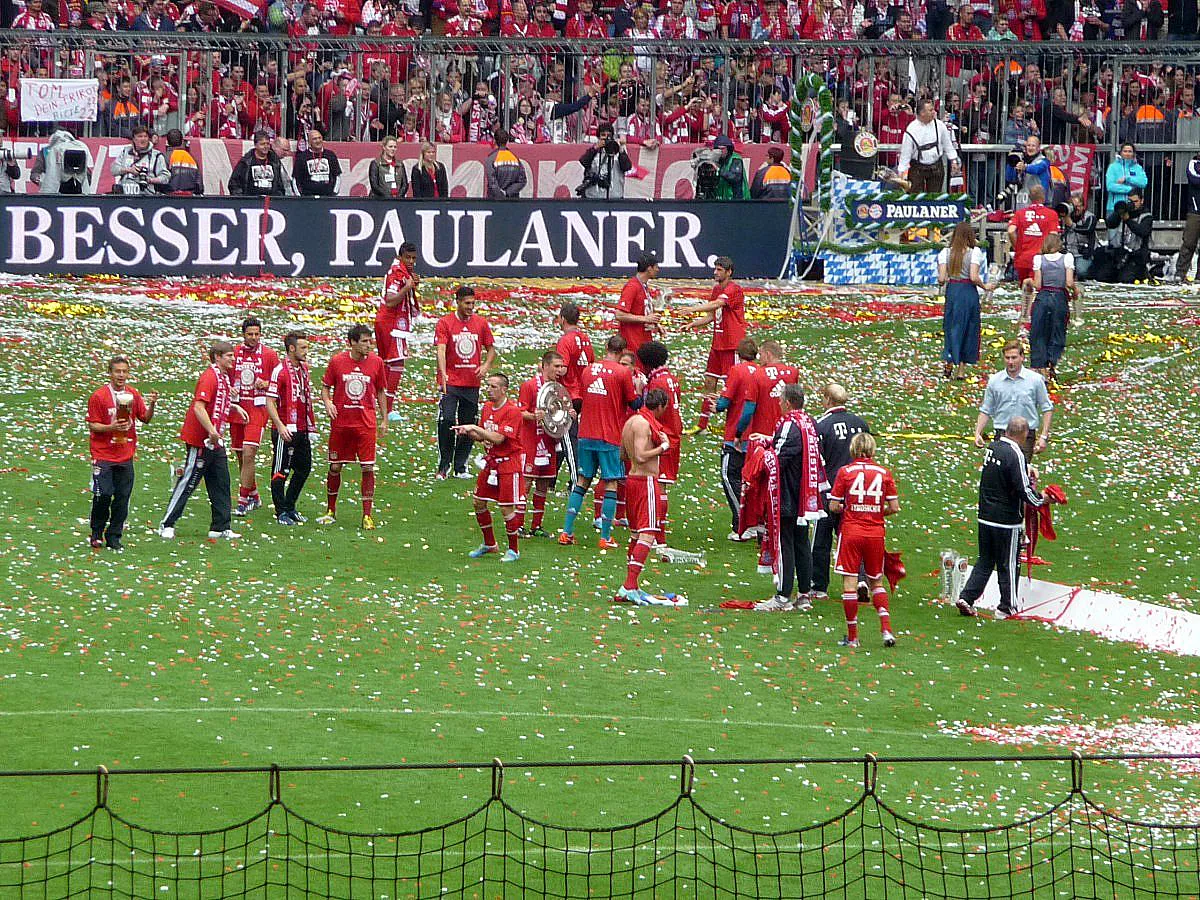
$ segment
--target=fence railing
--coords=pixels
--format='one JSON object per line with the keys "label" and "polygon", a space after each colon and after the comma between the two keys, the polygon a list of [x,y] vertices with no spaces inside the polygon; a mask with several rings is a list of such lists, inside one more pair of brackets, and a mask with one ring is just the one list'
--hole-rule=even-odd
{"label": "fence railing", "polygon": [[[675,760],[519,763],[511,772],[501,762],[434,765],[348,766],[37,772],[0,772],[0,779],[72,784],[84,776],[94,781],[95,799],[87,812],[69,824],[30,835],[0,835],[0,891],[12,896],[207,897],[463,897],[472,896],[599,897],[892,897],[1189,896],[1200,892],[1200,820],[1179,815],[1139,822],[1106,809],[1088,795],[1088,772],[1103,761],[1135,766],[1178,764],[1196,772],[1200,757],[1174,754],[1082,756],[1056,755],[797,759]],[[283,786],[307,774],[432,778],[441,771],[483,779],[476,808],[412,830],[350,829],[297,812]],[[1061,796],[1041,793],[1008,822],[956,827],[936,810],[913,809],[906,764],[940,764],[975,770],[987,764],[1063,766]],[[537,771],[539,783],[550,768],[607,773],[615,790],[623,768],[665,769],[674,779],[674,800],[612,827],[581,826],[569,797],[563,800],[561,821],[545,821],[520,810],[505,792]],[[846,765],[859,769],[861,780],[844,809],[811,824],[774,830],[733,824],[706,808],[700,778],[755,767],[797,773],[795,801],[778,800],[778,814],[794,813],[824,774],[844,772]],[[262,805],[224,827],[152,828],[154,810],[138,805],[139,823],[122,814],[118,785],[149,776],[175,797],[174,777],[197,776],[224,781],[262,777]],[[897,797],[884,789],[888,772],[897,772]]]}

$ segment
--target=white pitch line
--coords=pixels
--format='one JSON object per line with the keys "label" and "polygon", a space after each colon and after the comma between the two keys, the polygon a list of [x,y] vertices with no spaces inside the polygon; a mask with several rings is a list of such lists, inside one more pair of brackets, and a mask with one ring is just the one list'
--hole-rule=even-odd
{"label": "white pitch line", "polygon": [[435,711],[405,708],[366,707],[359,708],[317,707],[310,708],[267,707],[259,705],[230,707],[201,706],[180,708],[158,707],[20,710],[0,710],[0,719],[79,716],[244,714],[248,713],[322,715],[385,715],[462,716],[482,718],[532,718],[567,721],[571,720],[604,721],[617,725],[629,722],[641,722],[657,724],[710,725],[785,729],[792,730],[834,732],[840,731],[910,737],[924,732],[853,725],[832,726],[814,723],[743,720],[717,720],[697,718],[583,713],[565,713],[483,710],[443,710]]}

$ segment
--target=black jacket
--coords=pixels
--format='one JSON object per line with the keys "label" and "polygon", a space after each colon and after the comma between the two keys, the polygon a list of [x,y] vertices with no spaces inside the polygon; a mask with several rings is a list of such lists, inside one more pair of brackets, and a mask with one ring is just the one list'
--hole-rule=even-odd
{"label": "black jacket", "polygon": [[869,425],[864,419],[842,407],[834,407],[818,418],[815,423],[818,436],[819,445],[827,480],[832,484],[841,468],[851,461],[849,446],[854,435],[860,433],[870,433]]}
{"label": "black jacket", "polygon": [[1094,254],[1096,241],[1097,217],[1094,212],[1086,209],[1077,221],[1072,215],[1064,229],[1064,249],[1073,254],[1077,259],[1091,260]]}
{"label": "black jacket", "polygon": [[307,149],[296,152],[293,163],[293,175],[298,193],[302,196],[332,196],[336,194],[337,183],[341,173],[340,163],[335,153],[326,147],[318,152]]}
{"label": "black jacket", "polygon": [[419,162],[412,167],[410,182],[413,198],[432,198],[447,199],[449,195],[448,181],[445,166],[440,162],[436,163],[435,175],[431,177]]}
{"label": "black jacket", "polygon": [[1187,210],[1187,215],[1200,215],[1200,155],[1192,158],[1188,163],[1186,171],[1188,182],[1188,192],[1189,202]]}
{"label": "black jacket", "polygon": [[1027,466],[1021,450],[1016,443],[1006,437],[1001,437],[993,442],[986,452],[981,474],[979,491],[978,516],[979,523],[1007,528],[1021,528],[1024,523],[1025,503],[1039,508],[1044,502],[1042,496],[1035,491],[1029,481]]}
{"label": "black jacket", "polygon": [[260,161],[255,157],[255,152],[252,148],[239,160],[230,177],[228,188],[230,195],[273,196],[286,196],[285,178],[279,157],[273,152],[268,152],[266,160]]}

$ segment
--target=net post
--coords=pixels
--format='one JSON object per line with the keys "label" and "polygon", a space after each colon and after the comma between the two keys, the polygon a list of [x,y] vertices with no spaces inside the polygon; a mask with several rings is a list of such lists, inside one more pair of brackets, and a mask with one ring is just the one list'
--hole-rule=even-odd
{"label": "net post", "polygon": [[96,808],[101,809],[106,808],[108,796],[109,778],[109,772],[103,764],[97,766],[96,779]]}
{"label": "net post", "polygon": [[1079,750],[1073,750],[1071,754],[1071,794],[1083,794],[1083,757]]}
{"label": "net post", "polygon": [[277,804],[281,801],[281,773],[278,764],[272,764],[268,774],[268,784],[269,800],[272,805]]}
{"label": "net post", "polygon": [[695,769],[694,759],[689,755],[684,755],[681,762],[680,795],[683,798],[689,798],[692,793],[694,785]]}
{"label": "net post", "polygon": [[867,753],[864,757],[863,787],[865,796],[874,796],[877,784],[878,768],[878,764],[877,757],[872,753]]}
{"label": "net post", "polygon": [[500,759],[497,757],[492,760],[491,777],[491,799],[495,801],[501,800],[504,777],[504,765]]}

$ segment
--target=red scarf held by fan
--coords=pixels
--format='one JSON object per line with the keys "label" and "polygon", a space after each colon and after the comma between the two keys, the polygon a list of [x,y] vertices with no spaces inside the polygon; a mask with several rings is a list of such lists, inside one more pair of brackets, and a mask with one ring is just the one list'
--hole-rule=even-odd
{"label": "red scarf held by fan", "polygon": [[1026,552],[1027,570],[1027,578],[1032,579],[1032,566],[1035,558],[1034,553],[1039,537],[1044,537],[1048,540],[1055,540],[1057,536],[1053,523],[1052,506],[1056,504],[1066,505],[1067,498],[1062,487],[1056,484],[1049,484],[1042,493],[1046,502],[1038,508],[1027,504],[1025,512],[1025,533],[1029,544]]}
{"label": "red scarf held by fan", "polygon": [[792,410],[784,416],[783,421],[790,422],[800,432],[803,444],[804,464],[799,491],[797,517],[808,522],[814,522],[826,516],[821,496],[821,491],[830,487],[819,450],[818,439],[815,423],[811,416],[802,410]]}
{"label": "red scarf held by fan", "polygon": [[766,531],[760,559],[769,558],[778,588],[781,575],[780,518],[781,491],[778,459],[772,444],[765,440],[752,440],[747,442],[746,455],[742,476],[742,500],[739,515],[739,526],[743,531],[762,524]]}

